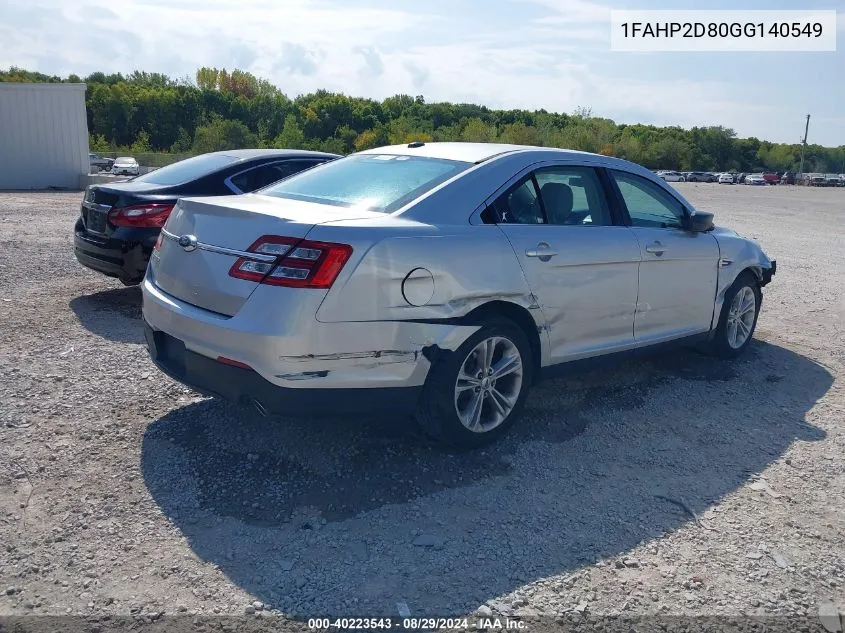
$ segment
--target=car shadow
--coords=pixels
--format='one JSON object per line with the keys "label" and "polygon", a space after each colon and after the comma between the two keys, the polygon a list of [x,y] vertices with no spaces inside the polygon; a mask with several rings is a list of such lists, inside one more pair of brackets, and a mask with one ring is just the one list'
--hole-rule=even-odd
{"label": "car shadow", "polygon": [[70,301],[69,305],[83,326],[92,333],[111,341],[127,343],[144,343],[144,337],[141,325],[141,294],[139,286],[130,286],[103,291],[92,294],[79,296]]}
{"label": "car shadow", "polygon": [[743,359],[725,363],[688,350],[629,362],[539,384],[529,399],[525,419],[502,441],[481,451],[453,453],[423,439],[406,420],[320,420],[262,418],[250,410],[209,399],[175,410],[150,424],[143,437],[142,472],[151,495],[201,559],[218,565],[231,581],[264,603],[295,616],[396,614],[396,601],[412,600],[416,614],[457,615],[535,580],[572,571],[603,558],[622,555],[644,541],[660,537],[693,521],[688,509],[700,515],[784,455],[795,441],[822,441],[825,432],[804,421],[804,416],[832,385],[832,374],[809,359],[777,345],[755,340]]}

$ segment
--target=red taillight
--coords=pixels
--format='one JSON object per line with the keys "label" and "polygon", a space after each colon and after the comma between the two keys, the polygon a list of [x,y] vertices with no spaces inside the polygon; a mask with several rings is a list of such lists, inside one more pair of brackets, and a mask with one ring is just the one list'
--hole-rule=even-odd
{"label": "red taillight", "polygon": [[170,213],[174,207],[174,203],[147,203],[112,209],[109,213],[109,220],[114,226],[121,227],[161,228],[165,223]]}
{"label": "red taillight", "polygon": [[252,252],[276,256],[276,262],[261,262],[242,257],[237,259],[228,273],[233,277],[277,286],[311,288],[330,288],[352,253],[352,247],[348,245],[313,241],[277,236],[262,236],[246,250]]}

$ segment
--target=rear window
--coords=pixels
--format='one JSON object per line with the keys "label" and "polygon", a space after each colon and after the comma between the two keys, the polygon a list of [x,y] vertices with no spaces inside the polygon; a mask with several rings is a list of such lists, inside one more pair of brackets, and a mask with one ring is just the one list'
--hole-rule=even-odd
{"label": "rear window", "polygon": [[348,207],[354,206],[373,211],[391,213],[470,167],[472,163],[431,158],[383,154],[361,154],[333,161],[296,175],[259,191],[263,195]]}
{"label": "rear window", "polygon": [[146,182],[163,185],[174,185],[181,184],[191,181],[236,162],[237,158],[232,156],[217,154],[206,154],[183,160],[161,168],[135,179],[135,182]]}

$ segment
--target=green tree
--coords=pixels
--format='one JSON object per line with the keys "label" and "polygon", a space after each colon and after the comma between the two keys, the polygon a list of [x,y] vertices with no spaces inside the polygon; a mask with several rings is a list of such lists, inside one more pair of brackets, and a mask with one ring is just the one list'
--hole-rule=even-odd
{"label": "green tree", "polygon": [[425,124],[421,121],[407,117],[402,116],[397,119],[391,121],[388,125],[388,142],[391,144],[403,144],[416,141],[427,142],[431,142],[433,139],[432,133],[425,129]]}
{"label": "green tree", "polygon": [[538,132],[535,127],[517,121],[516,123],[505,125],[500,134],[499,138],[500,142],[521,145],[539,145],[541,140]]}
{"label": "green tree", "polygon": [[256,138],[242,122],[215,117],[207,124],[197,128],[194,139],[193,148],[194,153],[202,153],[251,147],[255,145]]}
{"label": "green tree", "polygon": [[343,125],[337,129],[335,137],[341,141],[343,150],[339,153],[349,153],[354,149],[356,141],[359,135],[355,130],[347,125]]}
{"label": "green tree", "polygon": [[648,166],[653,168],[670,169],[675,170],[688,168],[690,163],[689,155],[690,149],[688,145],[683,141],[674,137],[668,136],[658,141],[651,149],[647,157]]}
{"label": "green tree", "polygon": [[489,125],[478,117],[474,117],[466,120],[461,133],[461,140],[469,142],[495,142],[497,136],[495,127]]}
{"label": "green tree", "polygon": [[[620,124],[594,115],[590,107],[578,107],[572,114],[533,110],[494,110],[478,104],[428,103],[422,96],[396,95],[380,101],[321,90],[291,99],[267,80],[240,69],[199,68],[193,80],[136,70],[129,74],[94,72],[85,77],[87,116],[92,148],[141,148],[182,153],[193,150],[268,145],[296,148],[328,149],[339,153],[416,140],[489,142],[494,141],[568,148],[611,154],[655,168],[756,171],[763,169],[797,169],[801,145],[772,143],[754,138],[738,139],[733,129],[720,126],[683,128]],[[845,170],[845,149],[811,145],[806,148],[805,171],[841,172]],[[0,71],[0,81],[33,82],[80,81],[73,73],[64,78],[13,67]]]}
{"label": "green tree", "polygon": [[151,152],[151,148],[149,140],[149,136],[146,131],[142,129],[138,134],[135,140],[130,147],[131,153],[146,153]]}
{"label": "green tree", "polygon": [[359,134],[354,143],[354,147],[355,151],[361,151],[383,145],[388,142],[386,133],[383,128],[366,130],[360,134]]}
{"label": "green tree", "polygon": [[96,152],[106,152],[110,151],[111,147],[106,139],[103,135],[89,135],[89,151]]}
{"label": "green tree", "polygon": [[275,139],[273,143],[274,147],[278,148],[297,149],[302,149],[304,145],[304,135],[295,116],[291,114],[285,118],[283,127],[280,133]]}
{"label": "green tree", "polygon": [[186,129],[180,127],[176,141],[173,144],[170,148],[170,152],[179,154],[190,152],[193,144],[193,139]]}
{"label": "green tree", "polygon": [[215,68],[201,67],[203,68],[198,69],[196,75],[196,83],[200,90],[207,91],[218,90],[218,79],[219,71]]}

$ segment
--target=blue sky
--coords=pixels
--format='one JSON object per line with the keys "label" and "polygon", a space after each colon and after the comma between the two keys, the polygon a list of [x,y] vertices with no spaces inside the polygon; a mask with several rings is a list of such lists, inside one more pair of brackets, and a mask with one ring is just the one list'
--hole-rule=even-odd
{"label": "blue sky", "polygon": [[478,102],[492,107],[523,108],[570,112],[577,106],[590,107],[595,115],[622,121],[684,126],[720,124],[734,128],[738,134],[781,142],[798,142],[803,133],[804,115],[812,113],[809,141],[830,146],[845,144],[845,1],[818,0],[806,3],[781,0],[707,0],[707,9],[838,9],[838,52],[818,53],[628,53],[610,52],[609,9],[704,8],[691,0],[283,0],[81,0],[71,3],[58,0],[0,0],[0,68],[14,65],[53,74],[146,70],[191,77],[198,66],[239,67],[267,78],[291,96],[321,88],[380,99],[397,93],[422,94],[430,101]]}

